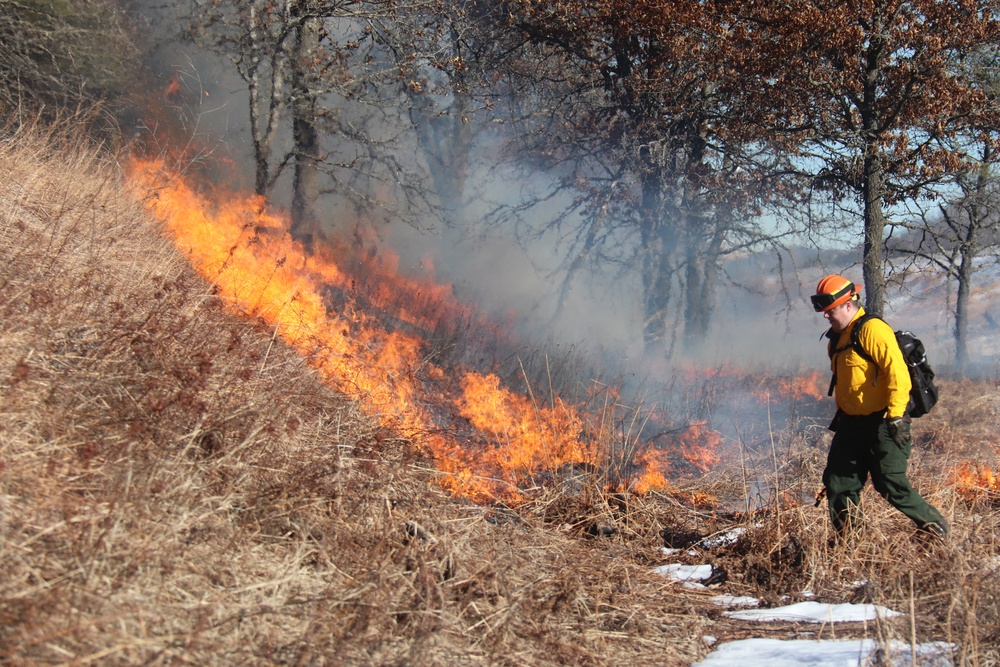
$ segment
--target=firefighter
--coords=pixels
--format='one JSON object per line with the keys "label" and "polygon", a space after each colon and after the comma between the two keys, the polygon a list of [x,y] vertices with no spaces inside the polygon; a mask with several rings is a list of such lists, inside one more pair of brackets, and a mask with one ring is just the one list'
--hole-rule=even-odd
{"label": "firefighter", "polygon": [[919,530],[944,539],[949,526],[938,510],[927,502],[913,487],[906,475],[911,446],[910,421],[905,414],[911,385],[908,371],[891,327],[879,318],[869,319],[859,332],[859,342],[873,361],[866,360],[852,345],[851,330],[864,312],[859,300],[860,286],[839,275],[829,275],[821,279],[811,300],[813,306],[831,325],[827,333],[837,412],[830,426],[834,434],[823,476],[823,482],[833,526],[841,536],[851,531],[860,517],[860,494],[869,475],[876,491],[891,504],[914,522]]}

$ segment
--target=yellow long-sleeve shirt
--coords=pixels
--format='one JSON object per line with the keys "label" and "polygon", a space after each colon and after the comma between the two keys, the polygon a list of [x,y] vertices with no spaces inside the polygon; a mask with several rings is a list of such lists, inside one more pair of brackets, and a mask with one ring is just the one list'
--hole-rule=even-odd
{"label": "yellow long-sleeve shirt", "polygon": [[859,342],[875,363],[870,362],[850,346],[852,330],[865,311],[859,307],[858,312],[835,342],[834,349],[846,348],[831,359],[831,368],[836,377],[835,398],[838,408],[849,415],[867,415],[886,409],[886,416],[893,418],[903,416],[907,406],[911,384],[909,373],[891,327],[881,319],[871,319],[860,329]]}

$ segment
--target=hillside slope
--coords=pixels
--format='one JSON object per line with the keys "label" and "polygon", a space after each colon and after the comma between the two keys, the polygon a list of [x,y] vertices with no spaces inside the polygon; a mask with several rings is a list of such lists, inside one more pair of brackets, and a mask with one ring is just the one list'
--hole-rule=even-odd
{"label": "hillside slope", "polygon": [[514,516],[453,500],[437,490],[430,467],[332,390],[267,327],[228,313],[125,188],[114,158],[87,147],[79,137],[36,128],[18,130],[0,148],[0,348],[0,561],[0,661],[11,664],[529,664],[688,664],[704,652],[698,616],[683,616],[684,601],[661,596],[661,583],[626,550],[548,527],[560,513],[546,506]]}
{"label": "hillside slope", "polygon": [[[0,139],[0,312],[0,661],[6,664],[379,665],[690,665],[710,650],[703,637],[920,639],[948,641],[955,664],[998,665],[1000,626],[996,536],[1000,529],[995,420],[1000,398],[995,382],[944,382],[941,406],[917,425],[911,476],[953,521],[950,542],[929,544],[869,489],[865,496],[866,523],[863,538],[847,543],[832,541],[825,508],[812,506],[830,432],[801,410],[827,415],[824,398],[776,392],[784,378],[719,374],[700,395],[721,415],[725,395],[766,392],[766,421],[749,430],[747,405],[733,412],[740,443],[720,443],[718,467],[675,494],[660,487],[642,496],[611,492],[587,476],[532,488],[516,507],[463,501],[442,491],[440,468],[397,431],[388,430],[325,380],[262,319],[241,318],[191,267],[126,186],[116,157],[88,147],[72,129],[27,128]],[[781,623],[763,629],[725,618],[712,596],[755,596],[766,606],[805,600],[876,603],[909,612],[897,620],[834,627]],[[653,568],[673,559],[687,565],[712,564],[712,587],[687,588],[654,573]],[[693,502],[725,491],[760,509],[740,514]],[[705,540],[719,533],[738,539]]]}

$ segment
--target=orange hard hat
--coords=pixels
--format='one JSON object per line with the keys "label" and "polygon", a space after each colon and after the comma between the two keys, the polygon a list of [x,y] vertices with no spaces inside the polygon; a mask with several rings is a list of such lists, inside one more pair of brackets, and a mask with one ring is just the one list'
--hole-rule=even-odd
{"label": "orange hard hat", "polygon": [[850,300],[860,293],[862,286],[856,285],[842,276],[836,274],[832,274],[822,278],[817,285],[816,294],[811,297],[812,304],[816,312],[825,312]]}

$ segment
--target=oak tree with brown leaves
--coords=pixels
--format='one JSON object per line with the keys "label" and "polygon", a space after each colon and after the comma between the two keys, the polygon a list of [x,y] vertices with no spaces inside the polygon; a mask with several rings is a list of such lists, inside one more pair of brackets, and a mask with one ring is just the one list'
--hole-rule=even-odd
{"label": "oak tree with brown leaves", "polygon": [[996,16],[1000,3],[988,0],[778,0],[742,3],[734,29],[748,56],[741,104],[755,110],[762,122],[772,127],[774,145],[797,156],[800,168],[833,199],[853,203],[863,229],[863,276],[868,310],[878,313],[883,311],[885,284],[885,232],[889,207],[927,194],[928,188],[950,175],[968,169],[969,162],[960,146],[950,140],[962,132],[1000,123],[995,101],[955,63],[998,40],[1000,29]]}

